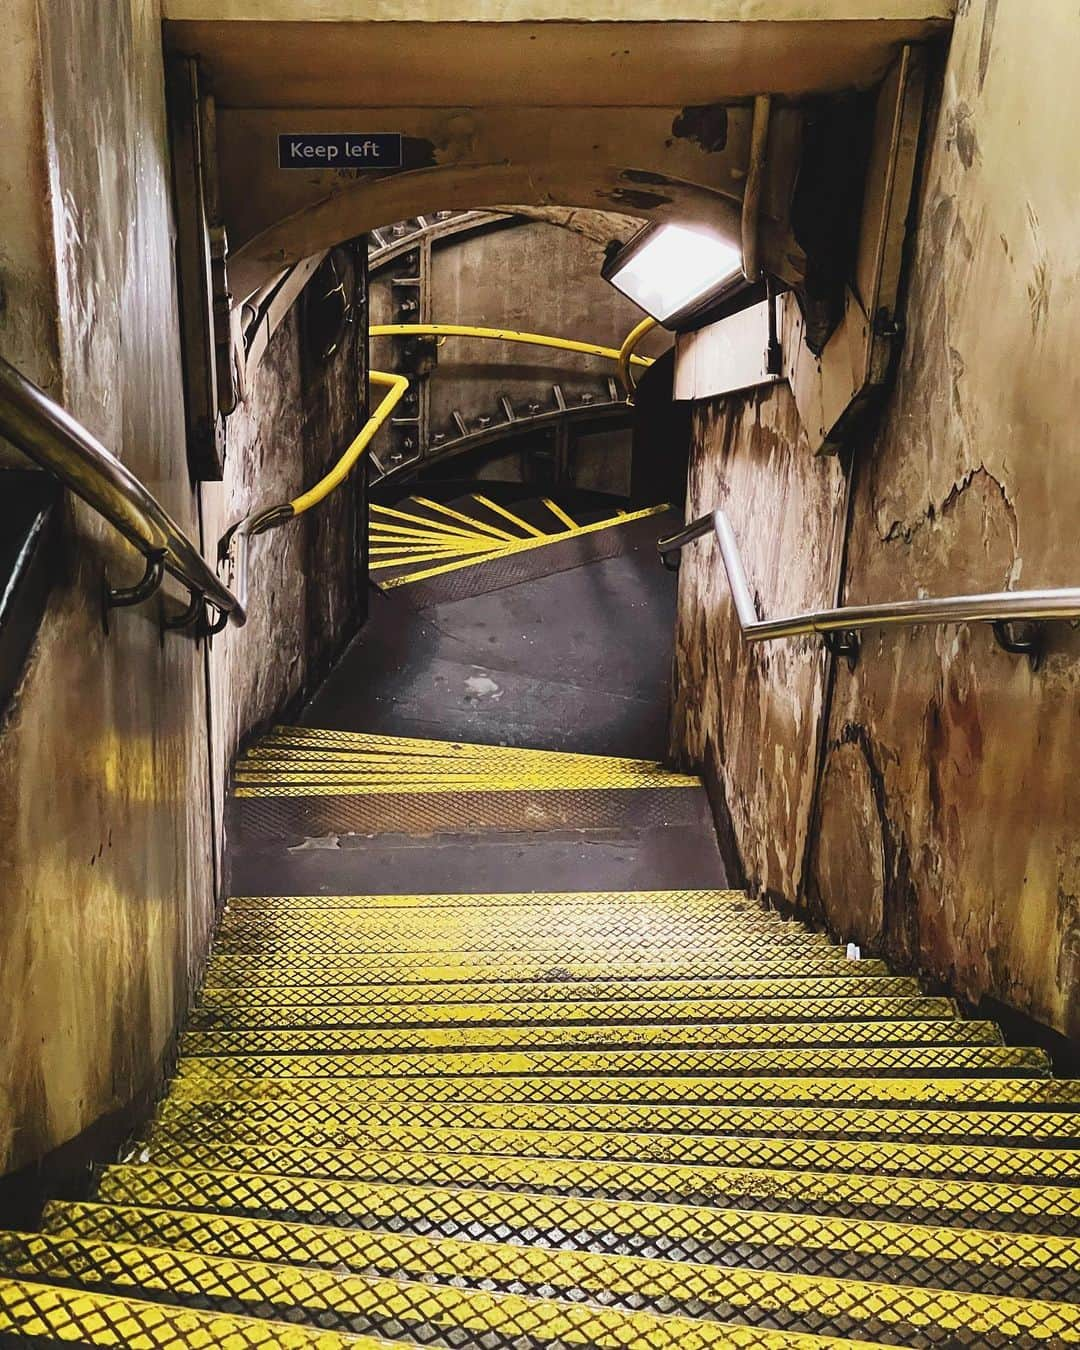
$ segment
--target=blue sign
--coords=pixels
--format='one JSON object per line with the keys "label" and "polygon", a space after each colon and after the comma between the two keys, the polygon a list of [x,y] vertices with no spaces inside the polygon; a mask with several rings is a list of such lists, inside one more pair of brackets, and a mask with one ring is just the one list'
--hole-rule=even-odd
{"label": "blue sign", "polygon": [[282,169],[366,169],[370,170],[399,168],[403,165],[402,136],[397,133],[356,133],[310,134],[306,133],[282,134],[278,136],[278,167]]}

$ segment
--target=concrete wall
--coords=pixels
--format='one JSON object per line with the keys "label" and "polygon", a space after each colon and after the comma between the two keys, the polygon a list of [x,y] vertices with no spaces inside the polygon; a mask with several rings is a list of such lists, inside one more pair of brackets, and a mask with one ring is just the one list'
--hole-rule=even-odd
{"label": "concrete wall", "polygon": [[[126,1108],[152,1088],[204,955],[216,899],[212,803],[220,803],[224,762],[243,726],[301,687],[311,667],[312,633],[323,643],[356,597],[348,588],[311,625],[309,601],[292,582],[258,601],[252,632],[207,649],[183,637],[159,641],[156,603],[115,614],[110,638],[100,628],[100,592],[103,564],[116,582],[136,579],[142,563],[93,513],[71,503],[56,588],[28,668],[3,726],[0,769],[0,1173],[24,1169],[95,1126],[119,1125]],[[4,127],[0,139],[0,350],[54,393],[143,479],[196,539],[201,511],[186,461],[162,85],[160,15],[155,0],[89,6],[82,0],[15,1],[5,8]],[[309,473],[355,412],[356,380],[332,415],[311,404],[311,430],[293,438],[278,416],[299,360],[295,325],[282,331],[251,406],[233,432],[228,483],[220,491],[235,512]],[[261,433],[266,458],[284,457],[272,484],[256,483],[246,464]],[[296,538],[271,543],[267,572],[285,578]],[[307,632],[280,652],[263,617],[272,602],[279,633]],[[248,672],[231,704],[230,665]]]}
{"label": "concrete wall", "polygon": [[[986,628],[930,628],[868,638],[854,675],[840,661],[826,719],[824,658],[808,644],[770,645],[748,656],[735,643],[726,587],[714,556],[688,556],[681,591],[675,746],[689,759],[712,758],[724,791],[719,808],[753,884],[818,909],[843,933],[946,980],[974,1001],[987,994],[1073,1035],[1080,1035],[1080,795],[1072,762],[1080,672],[1080,637],[1059,625],[1041,672],[998,649]],[[1080,108],[1073,58],[1078,34],[1076,15],[1062,6],[1041,6],[1037,24],[1021,5],[967,0],[962,3],[925,152],[907,305],[907,337],[895,387],[876,431],[856,444],[844,592],[849,602],[923,594],[1076,584],[1075,521],[1080,500],[1080,467],[1075,451],[1080,321],[1075,224],[1080,176],[1069,142]],[[830,599],[843,536],[844,475],[836,461],[812,460],[801,446],[787,389],[699,409],[691,514],[725,500],[738,525],[752,583],[769,615]]]}

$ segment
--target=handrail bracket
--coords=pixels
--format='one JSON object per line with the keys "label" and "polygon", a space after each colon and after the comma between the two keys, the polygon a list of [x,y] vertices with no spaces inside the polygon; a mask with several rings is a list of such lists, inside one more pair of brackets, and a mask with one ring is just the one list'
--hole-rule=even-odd
{"label": "handrail bracket", "polygon": [[166,550],[160,549],[149,552],[145,555],[145,569],[142,578],[132,586],[114,588],[110,585],[107,568],[102,571],[102,622],[104,633],[109,635],[109,610],[136,605],[152,597],[164,581]]}
{"label": "handrail bracket", "polygon": [[1038,620],[998,620],[991,623],[993,634],[999,646],[1008,653],[1028,656],[1031,671],[1036,672],[1041,666],[1045,652],[1045,641],[1046,625]]}

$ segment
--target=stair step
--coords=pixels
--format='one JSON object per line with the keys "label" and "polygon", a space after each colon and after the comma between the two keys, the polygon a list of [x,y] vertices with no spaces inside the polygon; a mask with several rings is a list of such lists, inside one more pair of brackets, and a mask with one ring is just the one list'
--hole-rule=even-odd
{"label": "stair step", "polygon": [[[384,1276],[364,1276],[209,1256],[142,1245],[59,1239],[37,1234],[0,1234],[0,1268],[32,1281],[78,1282],[94,1290],[164,1298],[171,1302],[283,1320],[322,1329],[449,1347],[488,1339],[528,1346],[597,1345],[656,1347],[799,1346],[790,1331],[769,1326],[773,1316],[739,1308],[738,1302],[723,1305],[737,1325],[671,1312],[686,1292],[679,1267],[650,1262],[637,1266],[627,1257],[619,1303],[609,1295],[608,1306]],[[1018,1318],[1052,1330],[1069,1324],[1070,1305],[985,1299],[984,1324]],[[815,1289],[804,1290],[798,1277],[789,1277],[791,1310],[783,1309],[778,1320],[825,1321],[814,1309]],[[970,1296],[940,1293],[924,1300],[934,1316],[943,1316],[951,1330],[965,1323]],[[526,1249],[519,1249],[516,1268],[504,1272],[507,1284],[529,1288]],[[822,1298],[846,1296],[856,1309],[864,1289],[829,1281]],[[885,1324],[900,1322],[899,1310],[890,1318],[886,1309]],[[575,1278],[588,1279],[584,1265]]]}
{"label": "stair step", "polygon": [[[90,1200],[49,1204],[40,1234],[0,1233],[0,1343],[172,1346],[426,1345],[443,1350],[712,1350],[713,1346],[800,1350],[881,1345],[989,1349],[1080,1344],[1080,1082],[1053,1079],[1043,1050],[1005,1044],[994,1022],[961,1019],[952,1000],[924,995],[917,984],[733,890],[240,896],[228,902],[170,1088],[131,1160],[103,1169]],[[704,811],[701,782],[654,763],[294,729],[277,732],[244,756],[236,775],[246,822],[270,832],[340,819],[418,835],[436,822],[543,829],[588,818],[669,821],[676,799]],[[382,517],[427,538],[439,535],[438,511],[427,518]]]}
{"label": "stair step", "polygon": [[[416,1035],[483,1032],[561,1030],[570,1035],[583,1027],[628,1027],[677,1029],[695,1024],[712,1027],[721,1043],[771,1027],[803,1027],[843,1025],[856,1037],[887,1033],[887,1026],[942,1024],[942,1035],[949,1034],[947,1027],[968,1029],[991,1025],[997,1038],[996,1024],[960,1021],[952,1000],[923,997],[782,998],[716,999],[600,999],[589,1001],[554,1000],[509,1002],[375,1003],[346,998],[339,1004],[277,1001],[274,988],[263,988],[234,1007],[206,998],[191,1014],[185,1045],[211,1044],[198,1039],[212,1032],[218,1039],[228,1036],[266,1038],[278,1033],[292,1037],[332,1031],[347,1039],[358,1030]],[[288,1042],[273,1040],[264,1043],[284,1045]]]}
{"label": "stair step", "polygon": [[478,1151],[499,1141],[467,1133],[432,1135],[424,1149],[397,1149],[389,1139],[373,1137],[368,1147],[311,1147],[222,1142],[195,1129],[188,1135],[158,1130],[142,1150],[144,1165],[119,1165],[104,1172],[98,1198],[114,1203],[305,1216],[314,1222],[363,1223],[363,1194],[351,1188],[357,1182],[526,1191],[550,1195],[840,1216],[876,1216],[906,1222],[930,1214],[924,1222],[1080,1236],[1080,1188],[1076,1188],[1076,1158],[1063,1150],[992,1147],[962,1143],[892,1143],[807,1139],[793,1145],[786,1139],[690,1139],[683,1162],[641,1162],[619,1157],[621,1140],[608,1158],[601,1138],[570,1135],[581,1156],[536,1143],[534,1156]]}
{"label": "stair step", "polygon": [[231,1350],[377,1350],[389,1343],[373,1337],[342,1335],[284,1323],[173,1306],[164,1303],[0,1276],[0,1338],[5,1346],[71,1344],[93,1347],[125,1347],[129,1350],[191,1350],[195,1347],[227,1347]]}
{"label": "stair step", "polygon": [[435,1146],[439,1131],[491,1132],[491,1148],[504,1139],[506,1151],[532,1157],[532,1148],[556,1148],[556,1156],[583,1156],[575,1151],[586,1146],[583,1135],[606,1139],[611,1155],[646,1161],[722,1161],[723,1137],[811,1138],[993,1143],[1021,1146],[1052,1143],[1074,1149],[1080,1144],[1080,1112],[1047,1109],[1015,1110],[989,1099],[982,1110],[959,1110],[948,1089],[963,1080],[895,1080],[880,1095],[899,1098],[896,1088],[912,1088],[910,1106],[843,1103],[843,1081],[810,1079],[788,1088],[804,1098],[802,1105],[776,1105],[775,1083],[790,1085],[792,1080],[766,1080],[762,1106],[745,1106],[712,1100],[686,1105],[679,1089],[668,1089],[679,1105],[649,1099],[656,1080],[642,1080],[642,1101],[581,1103],[581,1095],[557,1103],[517,1102],[492,1104],[482,1095],[477,1103],[370,1100],[368,1093],[350,1094],[337,1081],[302,1085],[271,1082],[252,1092],[226,1091],[220,1082],[194,1083],[190,1092],[170,1094],[159,1110],[158,1124],[193,1129],[198,1116],[233,1139],[343,1147],[371,1132],[383,1131],[389,1147],[395,1133],[414,1140],[427,1129]]}
{"label": "stair step", "polygon": [[[342,1227],[165,1208],[54,1202],[44,1216],[43,1229],[52,1236],[173,1247],[200,1253],[369,1274],[401,1272],[404,1276],[458,1277],[471,1284],[498,1279],[521,1258],[507,1243],[551,1252],[630,1256],[725,1267],[768,1268],[784,1273],[915,1283],[938,1288],[1074,1302],[1080,1301],[1075,1272],[1080,1262],[1080,1239],[772,1212],[617,1202],[530,1193],[384,1185],[354,1188],[354,1226]],[[566,1269],[548,1270],[546,1282],[556,1286]],[[545,1267],[537,1262],[531,1272],[538,1280]]]}
{"label": "stair step", "polygon": [[333,1330],[383,1336],[416,1335],[429,1328],[445,1344],[460,1330],[550,1345],[633,1339],[633,1345],[722,1346],[731,1324],[752,1327],[756,1333],[774,1331],[871,1339],[900,1336],[907,1346],[1012,1344],[1074,1344],[1080,1341],[1080,1306],[1057,1301],[966,1293],[958,1290],[614,1255],[550,1250],[503,1243],[386,1240],[381,1261],[369,1241],[367,1261],[377,1269],[367,1275],[189,1252],[181,1248],[32,1234],[0,1234],[0,1269],[29,1281],[79,1282],[106,1292],[155,1294],[232,1313],[243,1310]]}
{"label": "stair step", "polygon": [[449,962],[443,952],[438,964],[424,964],[424,955],[335,959],[332,955],[280,960],[271,956],[215,955],[208,966],[207,980],[212,986],[241,985],[248,987],[270,979],[298,986],[375,983],[393,986],[406,983],[428,986],[444,983],[451,987],[480,980],[556,982],[637,979],[645,991],[650,981],[669,980],[839,976],[845,972],[871,975],[888,973],[883,961],[862,960],[854,973],[842,949],[820,948],[804,954],[775,954],[768,950],[757,955],[745,948],[727,953],[692,952],[668,956],[646,952],[643,959],[632,960],[636,946],[623,947],[617,955],[587,959],[557,948],[547,953],[483,960],[465,953]]}
{"label": "stair step", "polygon": [[593,982],[484,980],[432,986],[402,984],[393,989],[392,999],[383,984],[358,982],[343,985],[302,987],[274,980],[253,983],[240,987],[205,984],[196,1014],[242,1015],[248,1007],[272,1007],[288,1015],[287,1010],[326,1007],[366,1010],[363,1015],[379,1016],[383,1009],[423,1009],[425,1016],[447,1017],[457,1008],[470,1006],[535,1006],[553,1010],[557,1016],[562,1008],[641,1000],[642,1006],[658,1003],[701,1006],[713,1001],[744,1010],[747,1017],[768,1016],[768,1009],[789,1004],[847,1005],[851,1000],[907,999],[919,997],[918,982],[909,978],[866,974],[865,962],[850,963],[834,976],[721,980],[710,979],[629,981],[599,979]]}
{"label": "stair step", "polygon": [[[1049,1064],[1042,1050],[998,1045],[925,1046],[889,1046],[883,1047],[814,1047],[730,1049],[541,1049],[515,1052],[472,1052],[447,1049],[440,1052],[261,1056],[185,1056],[180,1062],[172,1090],[179,1094],[199,1091],[199,1083],[240,1092],[274,1083],[287,1093],[295,1083],[300,1092],[328,1080],[346,1079],[372,1100],[533,1101],[575,1099],[574,1087],[581,1085],[579,1100],[640,1100],[645,1090],[658,1102],[671,1095],[681,1100],[724,1100],[741,1094],[741,1089],[726,1084],[711,1092],[712,1075],[722,1079],[742,1074],[757,1080],[746,1096],[753,1101],[775,1076],[801,1075],[849,1079],[860,1073],[911,1079],[945,1075],[987,1075],[980,1096],[969,1095],[968,1100],[997,1100],[995,1075],[1049,1075]],[[1030,1099],[1058,1104],[1076,1099],[1062,1095],[1057,1080],[1044,1080],[1055,1084],[1049,1094],[1037,1093]],[[1026,1099],[1015,1086],[1000,1093],[1004,1101]],[[777,1097],[798,1096],[800,1088],[778,1088]],[[876,1100],[896,1099],[897,1088],[876,1089],[890,1094]],[[657,1086],[663,1080],[672,1084],[666,1093]],[[650,1086],[637,1087],[639,1076]]]}
{"label": "stair step", "polygon": [[1000,1033],[993,1022],[940,1019],[935,1021],[861,1021],[742,1023],[654,1023],[645,1018],[625,1024],[588,1021],[575,1025],[530,1025],[517,1022],[502,1026],[469,1025],[429,1028],[395,1028],[303,1030],[257,1030],[186,1033],[181,1044],[184,1058],[258,1056],[276,1057],[384,1054],[403,1051],[465,1053],[515,1048],[521,1050],[570,1050],[691,1049],[869,1047],[1000,1046]]}

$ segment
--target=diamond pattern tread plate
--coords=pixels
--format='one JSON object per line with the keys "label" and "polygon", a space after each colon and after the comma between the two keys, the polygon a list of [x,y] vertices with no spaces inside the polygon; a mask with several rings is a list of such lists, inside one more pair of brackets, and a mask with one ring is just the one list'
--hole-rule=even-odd
{"label": "diamond pattern tread plate", "polygon": [[919,1214],[937,1216],[925,1221],[993,1229],[1030,1225],[1035,1232],[1080,1236],[1080,1160],[1060,1150],[829,1140],[674,1138],[668,1161],[636,1161],[635,1145],[601,1136],[539,1136],[525,1142],[473,1131],[375,1135],[354,1146],[324,1148],[223,1141],[194,1124],[189,1132],[157,1129],[142,1154],[149,1167],[119,1166],[105,1171],[98,1198],[121,1203],[316,1217],[333,1224],[358,1222],[355,1182],[525,1190],[537,1194],[850,1216],[882,1216],[906,1223]]}
{"label": "diamond pattern tread plate", "polygon": [[652,1034],[662,1027],[677,1035],[683,1027],[703,1026],[721,1045],[775,1032],[782,1042],[786,1025],[795,1036],[811,1025],[841,1027],[858,1043],[896,1027],[901,1037],[905,1026],[941,1027],[941,1035],[966,1035],[981,1042],[983,1026],[994,1026],[990,1040],[996,1044],[1000,1034],[994,1024],[960,1020],[950,999],[910,997],[814,998],[619,999],[482,1002],[448,1002],[424,1006],[402,1002],[370,1003],[346,998],[338,1005],[276,1001],[273,990],[260,989],[234,1006],[205,994],[203,1004],[191,1016],[185,1046],[229,1044],[229,1037],[254,1049],[299,1043],[312,1044],[322,1032],[339,1044],[361,1044],[351,1038],[357,1033],[407,1038],[410,1045],[425,1043],[425,1036],[542,1035],[552,1032],[574,1037],[603,1027],[618,1028],[623,1035]]}
{"label": "diamond pattern tread plate", "polygon": [[[709,1350],[713,1347],[814,1350],[835,1346],[1026,1347],[1080,1344],[1080,1084],[1052,1078],[1043,1052],[1005,1044],[993,1023],[969,1019],[876,960],[850,961],[842,948],[732,890],[240,897],[229,901],[167,1095],[130,1160],[104,1169],[89,1201],[51,1203],[39,1234],[0,1233],[0,1344],[281,1347],[411,1344],[458,1350]],[[701,786],[654,763],[294,728],[278,729],[240,760],[236,808],[244,830],[292,834],[570,827],[699,818]]]}
{"label": "diamond pattern tread plate", "polygon": [[276,1350],[376,1350],[388,1344],[379,1338],[338,1334],[279,1322],[162,1305],[145,1299],[101,1294],[83,1289],[36,1283],[0,1277],[0,1345],[69,1345],[120,1348],[124,1350]]}
{"label": "diamond pattern tread plate", "polygon": [[[186,1249],[37,1234],[0,1234],[0,1269],[30,1280],[73,1280],[111,1292],[160,1292],[175,1301],[195,1301],[223,1312],[282,1317],[345,1332],[375,1334],[434,1331],[433,1342],[452,1346],[455,1329],[490,1335],[501,1344],[596,1344],[600,1322],[633,1333],[634,1345],[683,1345],[690,1336],[704,1345],[723,1345],[724,1323],[792,1333],[902,1337],[907,1346],[1065,1345],[1080,1342],[1080,1304],[794,1273],[489,1242],[463,1243],[381,1239],[388,1276],[374,1252],[369,1255],[377,1271],[362,1275],[197,1253]],[[606,1308],[580,1300],[604,1298]]]}
{"label": "diamond pattern tread plate", "polygon": [[944,1018],[934,1021],[796,1022],[736,1023],[708,1022],[623,1024],[592,1020],[579,1025],[530,1025],[517,1022],[503,1026],[468,1025],[430,1028],[401,1028],[187,1032],[182,1043],[185,1056],[235,1058],[239,1056],[354,1056],[360,1053],[481,1051],[507,1048],[548,1050],[558,1047],[581,1049],[590,1047],[625,1050],[629,1047],[675,1049],[764,1047],[886,1047],[947,1045],[998,1045],[1001,1035],[993,1022],[949,1020]]}
{"label": "diamond pattern tread plate", "polygon": [[352,982],[327,988],[321,985],[299,986],[272,979],[239,987],[219,986],[210,981],[203,987],[200,1006],[215,1013],[245,1015],[249,1008],[266,1006],[268,1002],[288,1012],[293,1008],[366,1008],[374,1015],[384,1007],[409,1007],[415,1016],[440,1019],[455,1007],[483,1001],[498,1007],[530,1002],[556,1009],[589,1001],[665,1000],[677,1005],[696,1000],[723,1000],[759,1012],[776,1005],[776,1000],[830,1000],[834,1010],[851,999],[855,1018],[863,998],[919,998],[918,986],[912,979],[865,975],[865,963],[851,964],[829,976],[675,980],[655,978],[645,987],[638,981],[608,979],[574,982],[561,978],[513,981],[484,978],[476,981],[439,985],[396,985],[391,1001],[384,985],[376,982]]}
{"label": "diamond pattern tread plate", "polygon": [[595,788],[572,791],[530,788],[489,790],[450,788],[442,792],[387,790],[376,793],[348,792],[323,785],[317,793],[304,783],[273,789],[239,788],[230,811],[239,837],[317,838],[332,834],[391,834],[426,835],[441,833],[553,831],[557,830],[646,829],[695,824],[702,818],[699,791],[678,787],[651,787]]}
{"label": "diamond pattern tread plate", "polygon": [[559,1251],[572,1238],[575,1250],[725,1266],[767,1265],[780,1272],[879,1280],[914,1271],[927,1262],[936,1285],[992,1294],[1078,1302],[1075,1269],[1080,1260],[1080,1239],[955,1229],[884,1221],[591,1200],[570,1197],[429,1187],[370,1187],[367,1209],[358,1206],[352,1228],[197,1211],[118,1205],[54,1202],[44,1218],[44,1231],[56,1236],[178,1247],[209,1254],[369,1273],[433,1273],[442,1246],[450,1271],[462,1277],[484,1252],[464,1244],[510,1243]]}
{"label": "diamond pattern tread plate", "polygon": [[[258,1093],[269,1080],[281,1080],[285,1091],[293,1081],[302,1089],[312,1081],[342,1079],[359,1085],[374,1100],[541,1100],[574,1097],[560,1086],[567,1081],[580,1085],[580,1100],[666,1099],[662,1083],[670,1083],[677,1100],[710,1099],[709,1075],[721,1079],[714,1096],[721,1101],[738,1094],[723,1078],[743,1074],[755,1078],[804,1074],[848,1079],[859,1073],[912,1078],[981,1072],[990,1075],[1046,1074],[1049,1066],[1042,1051],[1001,1045],[901,1046],[876,1047],[823,1047],[704,1049],[656,1049],[640,1046],[596,1050],[564,1047],[515,1052],[443,1050],[437,1053],[297,1054],[281,1056],[184,1056],[174,1088],[195,1082]],[[896,1088],[881,1088],[877,1100],[903,1099]],[[784,1084],[775,1095],[797,1098],[799,1089]],[[1019,1089],[1008,1087],[1000,1093],[1004,1101]]]}

